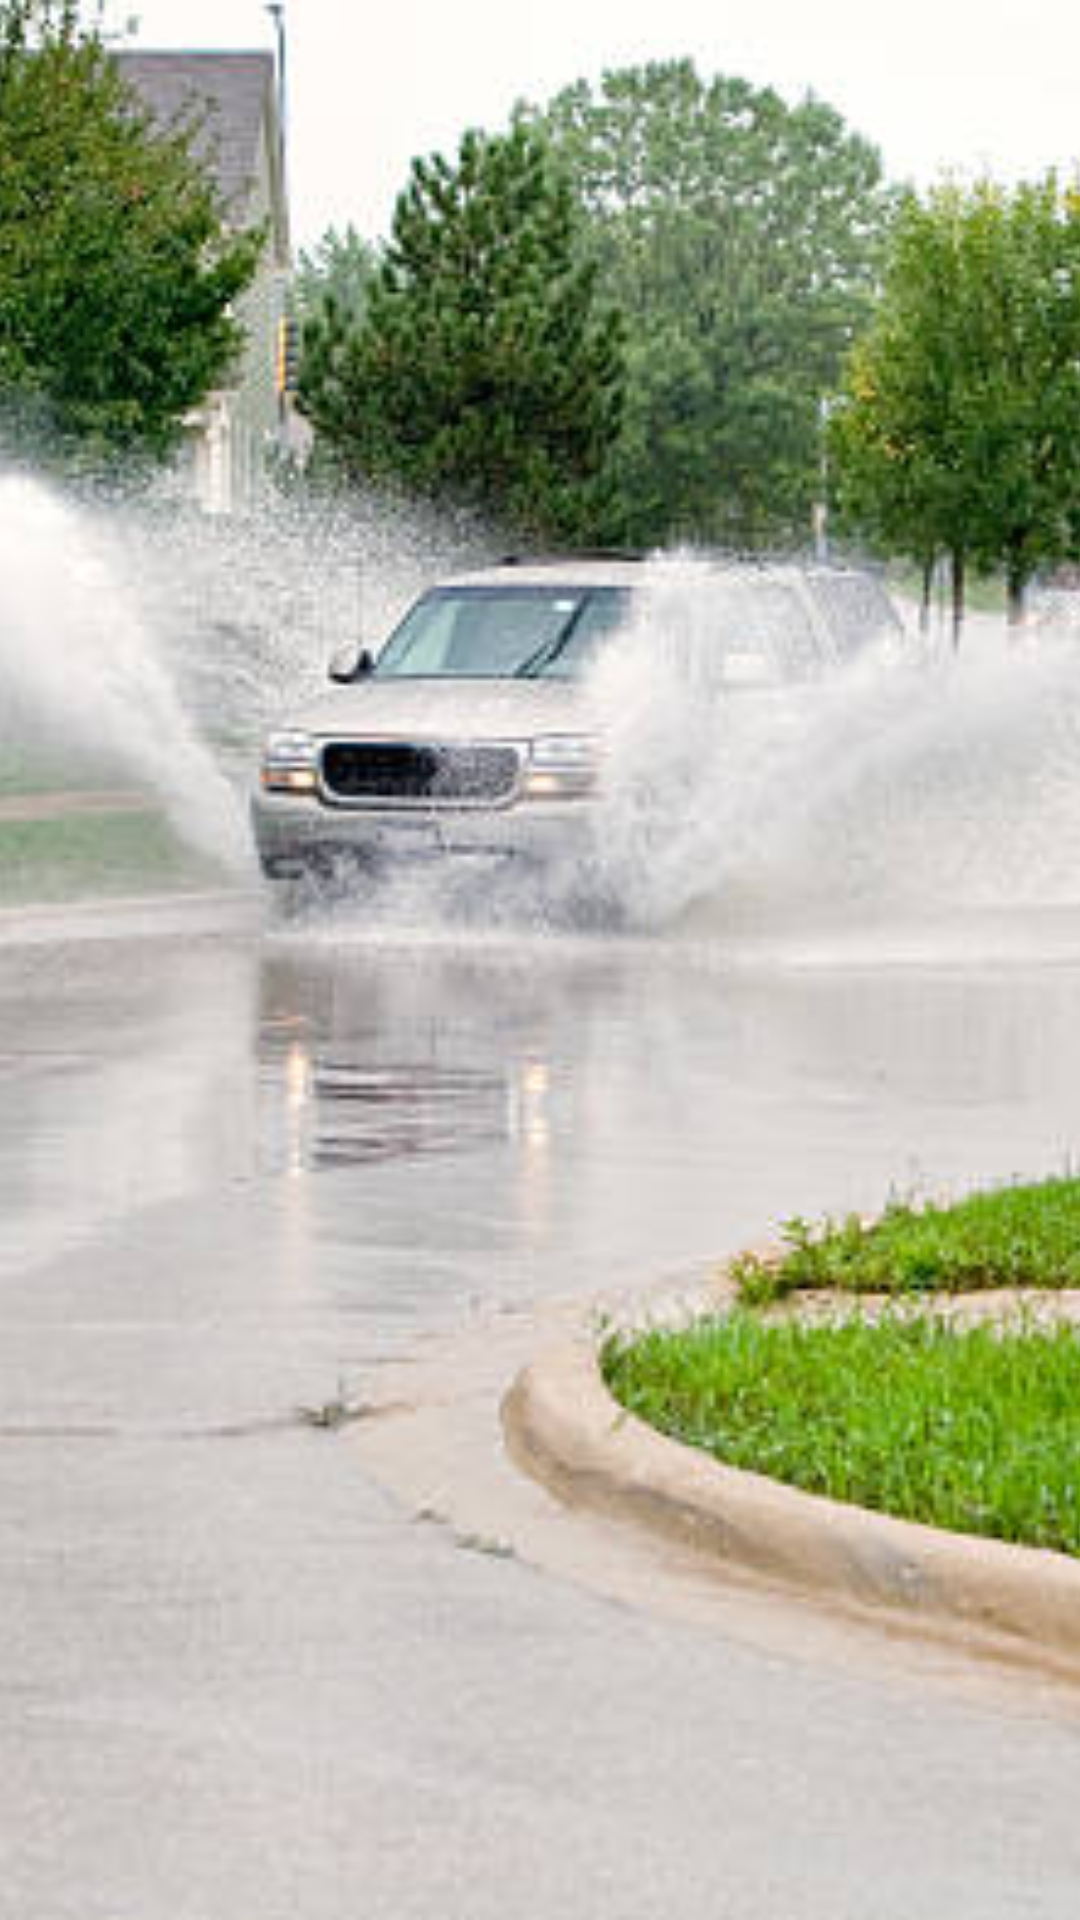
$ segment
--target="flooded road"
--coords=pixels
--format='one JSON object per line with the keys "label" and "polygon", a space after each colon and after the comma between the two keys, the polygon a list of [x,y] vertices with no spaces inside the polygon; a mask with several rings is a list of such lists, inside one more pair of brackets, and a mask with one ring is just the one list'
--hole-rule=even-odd
{"label": "flooded road", "polygon": [[811,1657],[621,1603],[427,1523],[371,1483],[348,1430],[320,1433],[303,1413],[376,1394],[382,1369],[497,1309],[542,1313],[545,1303],[685,1272],[769,1231],[778,1220],[1075,1163],[1080,1131],[1080,925],[1069,915],[905,929],[903,939],[583,941],[324,924],[267,934],[246,910],[148,932],[59,915],[43,938],[0,941],[0,1552],[0,1847],[3,1920],[434,1920],[656,1919],[905,1920],[1075,1914],[1080,1866],[1072,1787],[1080,1752],[1076,1711],[1037,1688],[1002,1705]]}

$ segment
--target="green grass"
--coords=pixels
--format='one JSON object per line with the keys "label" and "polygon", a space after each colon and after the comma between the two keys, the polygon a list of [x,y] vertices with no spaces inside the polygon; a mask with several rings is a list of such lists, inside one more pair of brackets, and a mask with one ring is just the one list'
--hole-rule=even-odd
{"label": "green grass", "polygon": [[[1007,598],[1006,584],[1003,576],[995,575],[984,577],[969,573],[966,583],[965,596],[967,612],[972,613],[1005,614]],[[887,571],[888,583],[892,591],[917,602],[921,601],[923,586],[921,570],[902,561],[889,564]],[[934,602],[935,615],[939,610],[947,620],[949,616],[947,583],[939,583]]]}
{"label": "green grass", "polygon": [[39,746],[31,750],[5,742],[0,757],[0,798],[48,793],[93,791],[102,787],[122,783],[122,778],[109,775],[89,763],[81,764],[69,754]]}
{"label": "green grass", "polygon": [[936,1291],[956,1292],[1015,1287],[1055,1289],[1080,1286],[1080,1178],[1062,1176],[1035,1183],[1019,1183],[976,1193],[950,1205],[891,1202],[877,1220],[867,1223],[854,1216],[814,1226],[799,1218],[784,1223],[781,1248],[775,1256],[743,1255],[731,1265],[743,1304],[765,1304],[804,1289],[834,1288],[855,1293],[877,1292],[908,1295]]}
{"label": "green grass", "polygon": [[210,885],[221,879],[219,868],[184,845],[161,815],[149,811],[137,813],[70,815],[55,819],[0,822],[0,906],[58,902],[97,897],[119,897],[144,891]]}
{"label": "green grass", "polygon": [[617,1401],[655,1428],[739,1468],[752,1469],[813,1493],[943,1528],[1080,1555],[1080,1339],[1072,1328],[1001,1333],[988,1325],[958,1332],[931,1315],[900,1309],[875,1324],[854,1320],[832,1325],[767,1324],[747,1310],[682,1331],[608,1338],[601,1355],[606,1382]]}

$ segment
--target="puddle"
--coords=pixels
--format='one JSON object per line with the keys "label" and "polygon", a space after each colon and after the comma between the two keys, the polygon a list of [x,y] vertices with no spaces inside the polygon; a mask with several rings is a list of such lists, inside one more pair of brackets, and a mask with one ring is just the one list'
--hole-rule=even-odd
{"label": "puddle", "polygon": [[311,1072],[310,1162],[316,1168],[421,1155],[455,1153],[480,1147],[506,1138],[509,1105],[507,1085],[499,1076],[481,1071],[412,1064],[376,1066],[335,1056],[314,1061]]}

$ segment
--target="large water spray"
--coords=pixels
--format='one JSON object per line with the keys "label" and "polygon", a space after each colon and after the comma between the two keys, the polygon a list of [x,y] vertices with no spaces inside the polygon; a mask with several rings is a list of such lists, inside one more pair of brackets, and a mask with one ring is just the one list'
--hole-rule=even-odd
{"label": "large water spray", "polygon": [[472,529],[394,513],[377,505],[301,507],[282,500],[247,518],[214,519],[167,495],[124,505],[79,506],[32,478],[0,474],[0,748],[8,762],[54,773],[59,785],[133,786],[159,802],[182,839],[236,872],[252,872],[245,795],[264,727],[324,686],[327,657],[343,644],[378,639],[421,585],[448,565],[484,550]]}
{"label": "large water spray", "polygon": [[185,840],[227,864],[242,865],[248,857],[236,796],[185,712],[154,637],[87,520],[40,485],[23,477],[0,477],[0,740],[22,760],[44,754],[61,782],[97,780],[138,787],[158,797]]}
{"label": "large water spray", "polygon": [[[835,676],[757,689],[707,686],[687,670],[702,600],[673,565],[665,595],[635,621],[595,671],[591,692],[608,742],[604,795],[595,803],[598,855],[587,871],[559,875],[571,916],[594,895],[622,926],[663,933],[688,924],[719,939],[736,930],[860,919],[868,924],[947,909],[1022,910],[1080,902],[1080,638],[1066,626],[1010,644],[999,622],[973,621],[960,655],[905,639],[867,648]],[[280,506],[244,521],[211,521],[172,502],[96,511],[74,507],[31,479],[0,476],[0,743],[9,756],[41,756],[71,779],[133,786],[157,798],[181,836],[237,872],[252,873],[244,800],[262,730],[323,688],[327,656],[346,642],[376,643],[417,590],[464,562],[486,557],[475,532],[377,510]],[[426,925],[567,916],[559,899],[509,883],[463,892],[452,876],[427,874],[390,891],[390,908]],[[366,926],[386,907],[365,900],[356,904]]]}
{"label": "large water spray", "polygon": [[857,917],[896,920],[914,911],[1071,905],[1080,901],[1080,645],[1074,632],[1044,629],[1012,641],[996,619],[974,619],[963,650],[921,645],[912,632],[870,645],[834,675],[756,690],[706,688],[686,675],[682,652],[677,574],[667,608],[652,609],[599,667],[595,692],[608,721],[610,759],[601,833],[607,880],[632,922],[651,928],[670,927],[692,914],[697,928]]}

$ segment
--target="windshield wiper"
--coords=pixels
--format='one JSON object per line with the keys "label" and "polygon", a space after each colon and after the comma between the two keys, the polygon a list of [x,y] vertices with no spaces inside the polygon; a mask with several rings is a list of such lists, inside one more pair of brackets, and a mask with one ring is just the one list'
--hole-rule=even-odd
{"label": "windshield wiper", "polygon": [[583,596],[567,620],[557,632],[546,641],[515,670],[512,677],[537,677],[564,649],[571,637],[585,609],[587,596]]}

